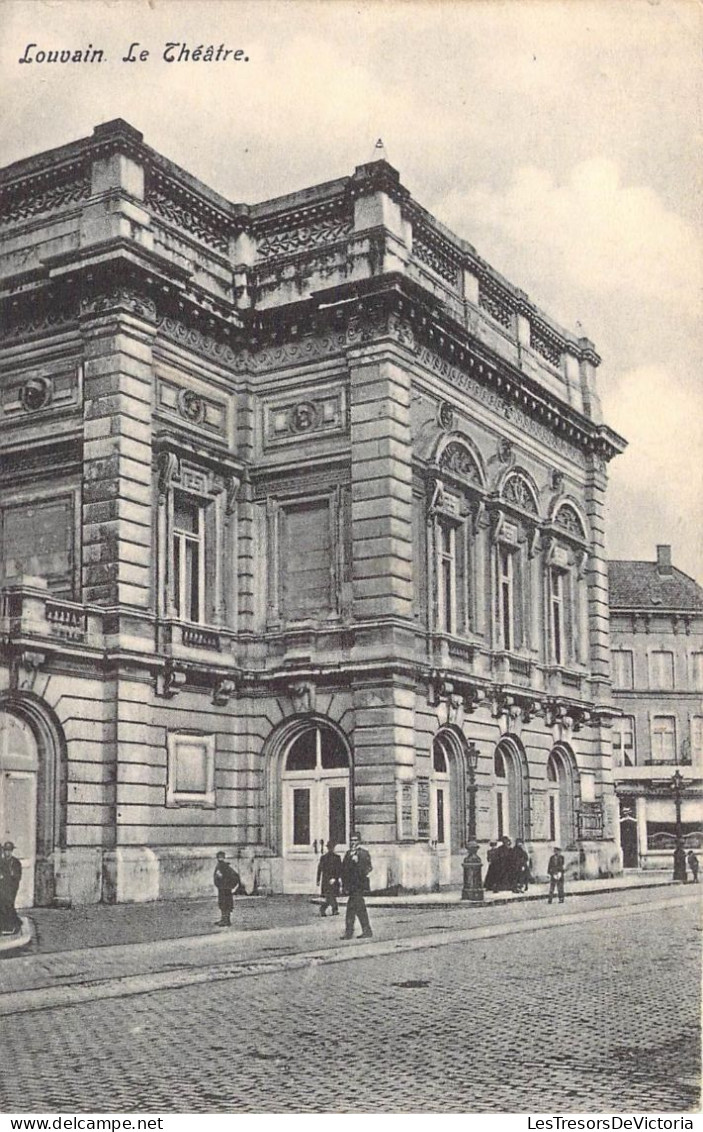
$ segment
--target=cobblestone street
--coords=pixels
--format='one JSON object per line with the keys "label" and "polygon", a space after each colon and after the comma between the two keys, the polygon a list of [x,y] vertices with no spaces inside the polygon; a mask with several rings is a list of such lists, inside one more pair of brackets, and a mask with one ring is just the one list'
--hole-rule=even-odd
{"label": "cobblestone street", "polygon": [[[297,1112],[505,1112],[689,1111],[698,1105],[700,933],[699,904],[691,895],[668,907],[653,894],[646,911],[604,906],[595,920],[578,920],[575,910],[563,909],[564,926],[546,927],[538,915],[522,923],[519,935],[495,935],[442,946],[271,972],[73,1005],[6,1015],[2,1020],[4,1053],[0,1098],[4,1111]],[[591,899],[578,901],[581,913]],[[492,925],[501,929],[496,909]],[[432,927],[423,916],[423,933]],[[437,931],[448,923],[439,916]],[[501,910],[506,923],[512,910]]]}

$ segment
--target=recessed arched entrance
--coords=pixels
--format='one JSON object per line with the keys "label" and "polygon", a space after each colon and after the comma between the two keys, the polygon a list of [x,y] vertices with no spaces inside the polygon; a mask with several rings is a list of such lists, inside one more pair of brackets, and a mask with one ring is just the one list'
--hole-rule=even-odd
{"label": "recessed arched entrance", "polygon": [[65,759],[65,743],[61,727],[52,710],[36,697],[27,693],[6,693],[0,696],[0,835],[2,841],[11,840],[23,867],[22,881],[17,898],[17,907],[50,904],[54,896],[54,851],[58,844],[61,826],[60,778]]}
{"label": "recessed arched entrance", "polygon": [[529,791],[527,779],[527,763],[521,746],[514,737],[502,739],[494,751],[494,827],[498,839],[507,836],[513,840],[529,838],[529,820],[528,807]]}
{"label": "recessed arched entrance", "polygon": [[[439,730],[433,740],[430,784],[431,800],[430,826],[431,838],[437,853],[439,885],[449,884],[457,880],[456,863],[467,843],[466,802],[468,774],[467,767],[467,741],[462,731],[454,726],[448,725]],[[452,870],[452,854],[455,858],[454,874]]]}
{"label": "recessed arched entrance", "polygon": [[565,744],[558,744],[550,753],[547,763],[547,773],[548,837],[549,841],[563,848],[571,844],[576,838],[576,828],[574,808],[578,800],[578,775],[573,754]]}
{"label": "recessed arched entrance", "polygon": [[341,730],[324,719],[306,718],[285,724],[273,738],[269,782],[269,839],[283,862],[283,891],[288,892],[310,892],[315,890],[317,863],[328,841],[334,842],[338,851],[348,848],[352,811],[352,760],[348,743]]}
{"label": "recessed arched entrance", "polygon": [[38,746],[32,730],[26,722],[8,712],[0,712],[0,838],[2,842],[11,841],[15,844],[14,854],[22,863],[22,878],[16,901],[17,907],[25,907],[34,905],[34,884],[36,857],[37,785],[39,762]]}

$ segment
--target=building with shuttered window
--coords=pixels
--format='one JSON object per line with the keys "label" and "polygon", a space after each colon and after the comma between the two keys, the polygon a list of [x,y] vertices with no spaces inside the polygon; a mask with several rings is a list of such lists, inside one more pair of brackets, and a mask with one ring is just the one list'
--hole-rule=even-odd
{"label": "building with shuttered window", "polygon": [[2,836],[12,836],[25,860],[24,902],[141,900],[208,892],[215,849],[227,848],[248,884],[265,891],[313,891],[317,859],[328,838],[344,847],[354,826],[371,847],[375,889],[425,889],[458,882],[467,839],[523,838],[539,875],[555,841],[564,847],[571,873],[590,876],[618,871],[617,808],[611,768],[608,598],[603,526],[607,463],[624,444],[602,421],[596,374],[600,360],[590,340],[567,333],[415,201],[385,159],[359,166],[352,175],[258,205],[233,204],[147,146],[137,131],[120,120],[96,127],[92,135],[0,171],[0,381],[1,577],[0,755],[2,759]]}
{"label": "building with shuttered window", "polygon": [[[620,810],[620,833],[624,868],[672,868],[672,853],[679,833],[686,849],[703,849],[703,588],[672,564],[671,546],[659,545],[656,562],[612,560],[609,565],[613,697],[621,714],[613,720],[613,765]],[[681,775],[680,825],[677,829],[676,798],[672,784],[675,773]]]}

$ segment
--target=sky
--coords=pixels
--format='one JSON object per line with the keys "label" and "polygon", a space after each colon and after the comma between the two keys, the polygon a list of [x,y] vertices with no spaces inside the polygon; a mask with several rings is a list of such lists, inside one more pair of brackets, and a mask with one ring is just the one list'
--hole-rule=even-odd
{"label": "sky", "polygon": [[[96,123],[122,116],[144,133],[146,142],[232,200],[252,203],[344,175],[373,157],[377,137],[411,194],[566,328],[593,339],[600,357],[606,421],[630,442],[627,451],[611,463],[607,532],[609,557],[654,560],[656,543],[672,544],[674,564],[703,583],[703,382],[700,325],[701,273],[701,58],[703,10],[697,0],[312,0],[32,0],[0,0],[0,162],[4,164],[92,133]],[[243,48],[248,62],[168,64],[161,56],[167,42]],[[102,47],[107,62],[66,66],[17,63],[28,42],[44,49]],[[150,53],[146,62],[121,62],[133,42]]]}

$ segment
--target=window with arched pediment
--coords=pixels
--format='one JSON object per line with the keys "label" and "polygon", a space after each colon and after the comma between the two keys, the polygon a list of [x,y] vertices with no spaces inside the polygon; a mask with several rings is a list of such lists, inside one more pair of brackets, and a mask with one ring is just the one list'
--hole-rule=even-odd
{"label": "window with arched pediment", "polygon": [[548,659],[554,664],[561,666],[585,663],[587,652],[587,602],[585,572],[587,561],[585,524],[574,506],[566,502],[559,506],[552,521],[552,535],[546,539],[546,567],[545,590],[548,636]]}
{"label": "window with arched pediment", "polygon": [[512,472],[505,480],[501,492],[501,498],[508,503],[534,515],[538,515],[538,505],[534,490],[525,476],[518,472]]}
{"label": "window with arched pediment", "polygon": [[439,461],[440,470],[450,473],[458,478],[481,486],[481,475],[476,459],[465,445],[458,441],[451,441],[442,451]]}
{"label": "window with arched pediment", "polygon": [[474,524],[482,498],[483,476],[478,460],[461,440],[450,440],[439,454],[430,510],[431,557],[433,585],[433,624],[436,632],[460,636],[469,634],[474,630],[475,607],[474,579],[475,575]]}
{"label": "window with arched pediment", "polygon": [[583,523],[575,508],[568,503],[564,503],[559,508],[554,518],[554,525],[559,528],[572,537],[584,542],[586,541],[586,534]]}

